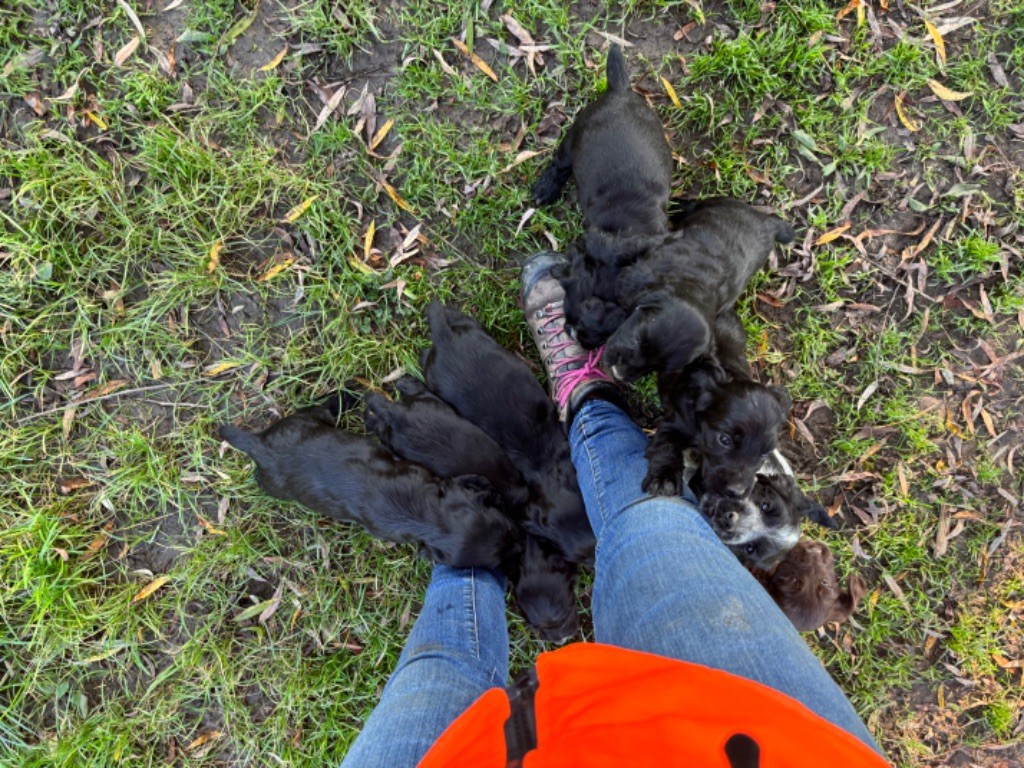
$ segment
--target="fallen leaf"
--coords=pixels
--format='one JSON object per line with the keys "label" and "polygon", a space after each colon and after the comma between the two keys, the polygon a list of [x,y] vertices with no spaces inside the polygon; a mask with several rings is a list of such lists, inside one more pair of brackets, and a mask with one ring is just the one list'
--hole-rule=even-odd
{"label": "fallen leaf", "polygon": [[179,7],[185,0],[174,0],[164,8],[162,12],[167,12],[175,9]]}
{"label": "fallen leaf", "polygon": [[376,274],[374,270],[367,264],[350,255],[347,260],[350,266],[359,271],[365,274],[370,275]]}
{"label": "fallen leaf", "polygon": [[99,653],[82,660],[79,664],[88,664],[97,662],[112,657],[127,647],[127,643],[120,643]]}
{"label": "fallen leaf", "polygon": [[266,72],[274,70],[282,62],[288,51],[288,47],[286,44],[279,53],[268,63],[258,69],[261,72]]}
{"label": "fallen leaf", "polygon": [[52,99],[52,101],[59,101],[70,100],[76,95],[79,88],[79,83],[76,81],[59,96]]}
{"label": "fallen leaf", "polygon": [[47,110],[46,105],[38,93],[33,92],[25,95],[24,99],[30,106],[37,116],[43,116]]}
{"label": "fallen leaf", "polygon": [[860,411],[863,406],[866,402],[875,392],[879,386],[879,381],[875,380],[867,386],[858,399],[855,410]]}
{"label": "fallen leaf", "polygon": [[323,126],[337,108],[344,96],[347,90],[345,87],[339,87],[331,97],[319,113],[314,126],[310,132],[310,134],[314,133]]}
{"label": "fallen leaf", "polygon": [[997,438],[997,431],[996,431],[993,419],[989,413],[983,407],[980,411],[981,417],[985,425],[986,429],[993,438]]}
{"label": "fallen leaf", "polygon": [[101,130],[107,130],[108,126],[106,122],[98,115],[91,111],[87,111],[85,114],[86,117],[97,126]]}
{"label": "fallen leaf", "polygon": [[933,79],[929,79],[928,85],[932,92],[941,99],[952,102],[960,101],[973,95],[973,92],[961,92],[952,90]]}
{"label": "fallen leaf", "polygon": [[203,376],[211,378],[221,375],[226,372],[241,366],[244,363],[237,361],[228,361],[219,363],[209,366],[203,370]]}
{"label": "fallen leaf", "polygon": [[862,0],[850,0],[836,15],[836,20],[840,20],[858,8],[862,6]]}
{"label": "fallen leaf", "polygon": [[371,251],[376,229],[375,222],[371,220],[364,236],[364,261],[369,262],[371,255]]}
{"label": "fallen leaf", "polygon": [[196,515],[200,525],[206,532],[212,535],[226,536],[227,534],[225,531],[217,528],[211,523],[200,516]]}
{"label": "fallen leaf", "polygon": [[932,23],[925,19],[924,24],[935,45],[936,51],[940,64],[945,64],[946,60],[946,53],[944,41],[941,33]]}
{"label": "fallen leaf", "polygon": [[283,223],[293,223],[307,211],[314,201],[318,199],[319,195],[313,195],[292,208],[285,215],[282,220]]}
{"label": "fallen leaf", "polygon": [[194,740],[185,747],[186,751],[192,751],[211,741],[222,737],[224,733],[218,730],[214,730],[201,735]]}
{"label": "fallen leaf", "polygon": [[814,245],[823,245],[838,239],[840,236],[851,228],[851,224],[849,222],[823,234],[815,241]]}
{"label": "fallen leaf", "polygon": [[373,136],[368,146],[370,151],[374,150],[383,140],[394,125],[394,120],[389,118],[376,132]]}
{"label": "fallen leaf", "polygon": [[916,132],[920,130],[920,126],[909,117],[904,110],[903,105],[904,94],[903,93],[896,95],[894,103],[897,115],[901,123],[911,132]]}
{"label": "fallen leaf", "polygon": [[1024,667],[1024,660],[1010,660],[998,652],[994,651],[991,654],[994,661],[1003,669],[1016,669]]}
{"label": "fallen leaf", "polygon": [[681,103],[677,95],[675,90],[671,84],[665,77],[661,77],[660,79],[665,91],[676,108],[682,109]]}
{"label": "fallen leaf", "polygon": [[411,213],[413,212],[412,207],[397,192],[392,185],[385,181],[382,181],[381,183],[385,191],[392,200],[401,208]]}
{"label": "fallen leaf", "polygon": [[223,246],[223,241],[218,239],[210,249],[208,258],[207,271],[212,274],[216,270],[220,263],[220,253]]}
{"label": "fallen leaf", "polygon": [[125,380],[119,379],[115,379],[86,392],[84,397],[90,399],[101,397],[111,394],[121,389],[129,383]]}
{"label": "fallen leaf", "polygon": [[118,5],[120,5],[144,41],[146,34],[142,24],[138,16],[126,0],[117,0]]}
{"label": "fallen leaf", "polygon": [[109,535],[114,527],[114,521],[112,520],[103,526],[100,534],[86,546],[86,550],[81,559],[85,561],[92,557],[102,549],[109,539]]}
{"label": "fallen leaf", "polygon": [[62,418],[62,431],[65,440],[69,439],[71,432],[73,423],[78,409],[74,407],[70,407],[66,409]]}
{"label": "fallen leaf", "polygon": [[525,150],[518,152],[513,162],[500,170],[499,173],[504,173],[526,161],[541,154],[543,152],[531,150]]}
{"label": "fallen leaf", "polygon": [[131,603],[141,602],[158,590],[169,581],[169,576],[164,575],[156,578],[138,592],[132,597]]}
{"label": "fallen leaf", "polygon": [[469,50],[465,44],[457,38],[451,38],[452,42],[463,54],[469,58],[471,62],[494,82],[498,82],[498,77],[486,62],[482,60],[479,56]]}
{"label": "fallen leaf", "polygon": [[223,53],[248,29],[255,20],[259,11],[259,3],[256,8],[249,14],[236,21],[224,34],[217,43],[219,51]]}
{"label": "fallen leaf", "polygon": [[237,623],[251,619],[264,611],[273,603],[280,602],[280,597],[273,597],[256,604],[244,610],[233,619]]}
{"label": "fallen leaf", "polygon": [[514,236],[518,236],[521,232],[523,228],[528,221],[536,212],[536,208],[528,208],[524,213],[515,231]]}
{"label": "fallen leaf", "polygon": [[140,36],[136,36],[118,50],[114,57],[114,65],[118,67],[122,66],[127,59],[133,54],[140,44],[141,40]]}
{"label": "fallen leaf", "polygon": [[270,266],[257,280],[257,282],[265,282],[270,280],[285,270],[294,262],[294,258],[288,257],[283,260]]}

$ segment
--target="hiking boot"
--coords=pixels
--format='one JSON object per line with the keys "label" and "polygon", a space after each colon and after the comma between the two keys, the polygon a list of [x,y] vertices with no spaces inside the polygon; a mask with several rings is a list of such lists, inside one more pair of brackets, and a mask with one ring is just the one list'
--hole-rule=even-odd
{"label": "hiking boot", "polygon": [[525,262],[521,274],[521,300],[527,323],[539,352],[547,375],[549,394],[558,406],[560,421],[570,424],[577,408],[587,399],[597,395],[618,402],[618,389],[600,367],[604,348],[586,351],[570,334],[565,324],[564,305],[565,292],[560,283],[551,273],[553,266],[568,263],[562,255],[552,252],[542,252],[532,256]]}

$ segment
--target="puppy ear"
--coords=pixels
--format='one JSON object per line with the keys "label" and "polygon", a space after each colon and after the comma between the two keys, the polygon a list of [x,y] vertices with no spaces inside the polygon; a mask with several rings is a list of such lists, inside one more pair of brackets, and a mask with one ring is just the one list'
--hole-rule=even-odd
{"label": "puppy ear", "polygon": [[444,553],[439,549],[422,542],[417,543],[417,552],[422,558],[437,562],[444,562]]}
{"label": "puppy ear", "polygon": [[404,375],[395,382],[395,388],[402,396],[415,396],[423,394],[427,392],[424,383],[410,375]]}
{"label": "puppy ear", "polygon": [[792,399],[788,392],[784,388],[777,386],[769,386],[768,390],[777,401],[785,414],[789,413],[792,406]]}
{"label": "puppy ear", "polygon": [[839,528],[837,521],[829,515],[826,509],[819,503],[797,490],[796,510],[800,515],[825,528],[835,530]]}
{"label": "puppy ear", "polygon": [[856,609],[862,598],[867,592],[867,582],[860,576],[856,574],[849,579],[849,591],[841,593],[833,605],[826,623],[840,622],[850,617]]}

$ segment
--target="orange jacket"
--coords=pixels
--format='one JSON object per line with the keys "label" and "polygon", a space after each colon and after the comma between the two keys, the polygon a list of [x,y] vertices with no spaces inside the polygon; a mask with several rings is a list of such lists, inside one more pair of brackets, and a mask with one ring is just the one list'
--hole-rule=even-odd
{"label": "orange jacket", "polygon": [[582,643],[539,655],[535,669],[507,692],[497,687],[486,692],[445,731],[420,763],[421,768],[623,768],[648,766],[690,768],[882,768],[889,764],[863,742],[775,689],[722,671],[654,655],[600,644]]}

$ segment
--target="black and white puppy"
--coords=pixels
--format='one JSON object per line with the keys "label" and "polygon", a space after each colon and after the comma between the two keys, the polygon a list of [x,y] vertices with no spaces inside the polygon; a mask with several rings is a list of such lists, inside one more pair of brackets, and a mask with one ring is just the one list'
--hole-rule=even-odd
{"label": "black and white puppy", "polygon": [[682,371],[687,365],[712,350],[715,318],[722,312],[731,309],[754,273],[763,266],[775,243],[791,243],[796,233],[779,217],[759,211],[740,201],[727,198],[713,198],[697,202],[680,220],[680,230],[665,235],[622,238],[623,251],[642,251],[643,255],[619,274],[616,285],[617,302],[631,314],[608,339],[604,363],[615,378],[626,383],[650,372],[671,373]]}
{"label": "black and white puppy", "polygon": [[258,434],[230,425],[220,426],[219,436],[255,460],[257,482],[264,491],[277,498],[296,501],[317,512],[340,521],[361,523],[375,537],[395,542],[417,544],[421,555],[454,567],[498,567],[520,548],[520,535],[516,526],[498,509],[494,491],[484,478],[471,476],[442,481],[418,465],[399,460],[371,439],[335,428],[338,405],[336,401],[304,409],[282,419]]}
{"label": "black and white puppy", "polygon": [[[395,383],[402,399],[397,403],[375,392],[364,396],[366,427],[399,457],[423,466],[438,477],[447,478],[470,474],[485,477],[501,496],[507,513],[515,520],[522,521],[529,512],[530,496],[525,480],[498,444],[477,427],[462,417],[415,378],[404,376]],[[575,634],[578,624],[574,590],[576,568],[553,550],[552,544],[526,533],[522,552],[503,565],[524,618],[544,640],[559,642]]]}
{"label": "black and white puppy", "polygon": [[669,198],[673,165],[672,152],[665,138],[661,120],[640,95],[632,91],[623,53],[619,45],[612,45],[607,58],[607,90],[580,112],[564,136],[552,160],[532,187],[533,200],[540,206],[557,200],[570,176],[575,180],[586,227],[619,234],[651,234],[668,231],[668,220],[665,210]]}
{"label": "black and white puppy", "polygon": [[585,511],[567,441],[554,404],[525,364],[494,341],[475,320],[455,309],[433,301],[428,310],[432,346],[424,351],[420,361],[428,388],[502,447],[529,485],[530,497],[523,525],[526,532],[550,541],[565,559],[574,563],[592,564],[596,541]]}
{"label": "black and white puppy", "polygon": [[787,555],[800,539],[802,521],[805,517],[824,527],[833,528],[834,523],[821,505],[804,494],[799,487],[792,469],[785,457],[777,450],[773,450],[758,468],[755,482],[750,492],[740,498],[705,493],[701,498],[701,510],[718,536],[743,563],[749,567],[765,570],[770,569]]}
{"label": "black and white puppy", "polygon": [[678,495],[681,489],[682,451],[694,447],[700,454],[700,478],[704,491],[715,496],[738,498],[746,496],[753,486],[760,467],[777,445],[780,428],[785,424],[791,401],[784,389],[761,384],[754,379],[745,354],[746,336],[742,324],[732,308],[715,317],[713,350],[676,373],[663,373],[658,376],[658,388],[664,414],[645,452],[648,462],[648,472],[642,483],[644,490],[654,495]]}

